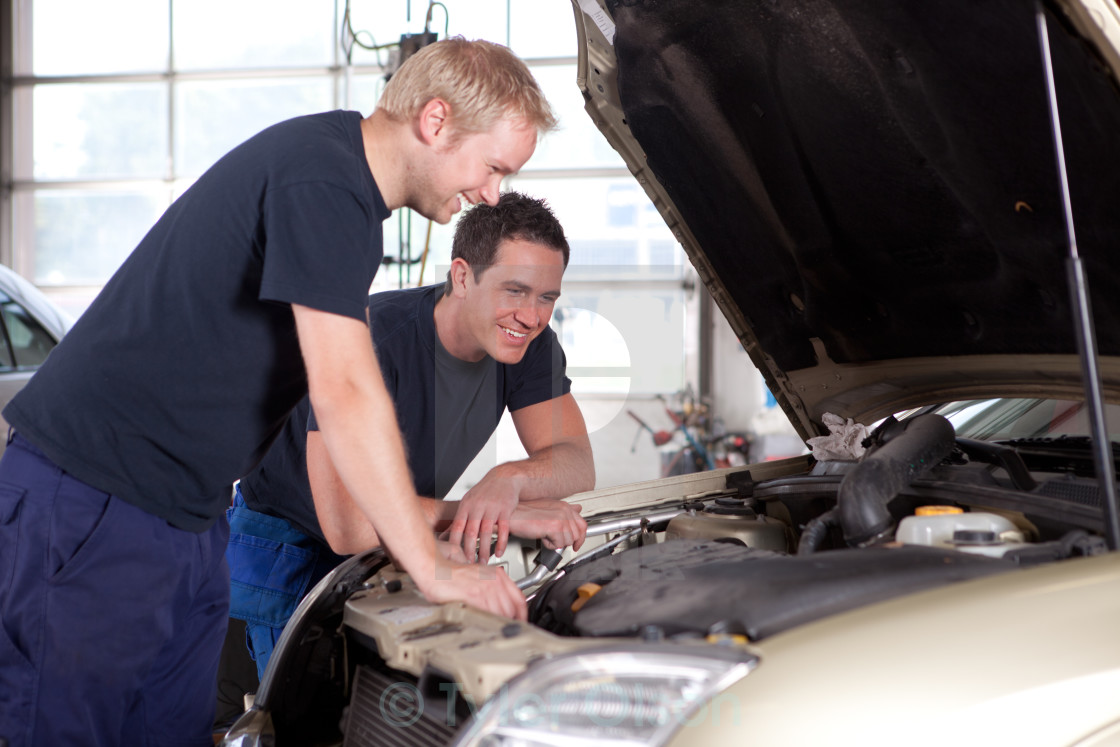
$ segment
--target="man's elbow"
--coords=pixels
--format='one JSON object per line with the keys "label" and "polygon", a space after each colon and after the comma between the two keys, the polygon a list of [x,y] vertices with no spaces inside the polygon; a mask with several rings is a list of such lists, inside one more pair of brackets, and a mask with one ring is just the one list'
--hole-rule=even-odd
{"label": "man's elbow", "polygon": [[346,556],[357,554],[380,546],[380,539],[371,532],[369,535],[358,536],[343,529],[323,527],[324,536],[331,551],[337,555]]}
{"label": "man's elbow", "polygon": [[574,487],[574,493],[579,493],[588,492],[594,490],[596,482],[594,472],[592,468]]}
{"label": "man's elbow", "polygon": [[320,382],[309,388],[309,398],[321,431],[326,429],[344,417],[349,412],[353,410],[353,403],[361,398],[363,393],[353,379],[345,376],[336,377],[328,382]]}
{"label": "man's elbow", "polygon": [[589,445],[583,452],[583,458],[577,473],[576,482],[574,486],[574,492],[586,492],[595,489],[596,478],[593,454]]}

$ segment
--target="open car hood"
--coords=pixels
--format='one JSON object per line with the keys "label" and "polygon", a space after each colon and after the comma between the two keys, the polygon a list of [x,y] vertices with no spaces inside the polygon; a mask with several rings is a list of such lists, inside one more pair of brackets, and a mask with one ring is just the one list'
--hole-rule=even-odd
{"label": "open car hood", "polygon": [[[1081,399],[1083,388],[1066,268],[1070,244],[1035,5],[1024,0],[970,0],[884,5],[848,0],[656,0],[574,0],[580,47],[579,80],[591,118],[624,159],[688,254],[694,266],[798,432],[805,438],[825,432],[820,419],[826,411],[867,422],[917,405],[987,396],[1048,396]],[[1077,246],[1089,283],[1105,399],[1120,400],[1120,105],[1120,10],[1113,1],[1065,0],[1044,5]]]}

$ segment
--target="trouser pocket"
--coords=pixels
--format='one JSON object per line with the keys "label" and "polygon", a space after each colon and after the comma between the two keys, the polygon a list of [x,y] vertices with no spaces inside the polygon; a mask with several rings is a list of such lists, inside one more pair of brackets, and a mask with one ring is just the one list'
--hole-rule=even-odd
{"label": "trouser pocket", "polygon": [[230,572],[231,597],[230,616],[247,622],[282,627],[294,611],[308,586],[318,553],[313,549],[250,535],[231,532],[226,554]]}
{"label": "trouser pocket", "polygon": [[[26,563],[31,558],[22,558],[20,554],[30,554],[27,540],[21,536],[21,517],[23,513],[25,491],[15,486],[0,484],[0,736],[19,744],[30,721],[30,711],[35,682],[35,668],[31,660],[33,653],[31,649],[37,647],[42,594],[40,590],[26,588],[17,582],[22,567],[27,574]],[[36,638],[28,641],[21,636],[21,631]]]}
{"label": "trouser pocket", "polygon": [[6,599],[10,592],[15,572],[16,561],[20,550],[20,517],[26,491],[20,487],[0,484],[0,590]]}

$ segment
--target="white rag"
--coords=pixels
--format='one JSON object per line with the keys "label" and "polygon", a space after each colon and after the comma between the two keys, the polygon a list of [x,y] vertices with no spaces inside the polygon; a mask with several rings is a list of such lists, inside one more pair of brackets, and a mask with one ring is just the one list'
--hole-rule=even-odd
{"label": "white rag", "polygon": [[851,418],[845,419],[832,413],[825,413],[822,418],[823,423],[830,429],[830,435],[810,438],[806,443],[810,447],[813,457],[819,461],[844,460],[857,460],[867,451],[861,442],[869,436],[868,426],[854,423]]}

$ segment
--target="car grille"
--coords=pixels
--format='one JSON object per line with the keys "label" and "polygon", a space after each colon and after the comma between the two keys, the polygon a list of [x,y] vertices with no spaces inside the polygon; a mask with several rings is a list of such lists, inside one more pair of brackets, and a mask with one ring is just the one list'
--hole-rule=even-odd
{"label": "car grille", "polygon": [[450,742],[456,730],[453,717],[449,719],[446,708],[428,703],[423,697],[415,679],[398,672],[388,672],[361,665],[356,671],[352,697],[344,722],[344,747],[424,747],[444,745]]}

